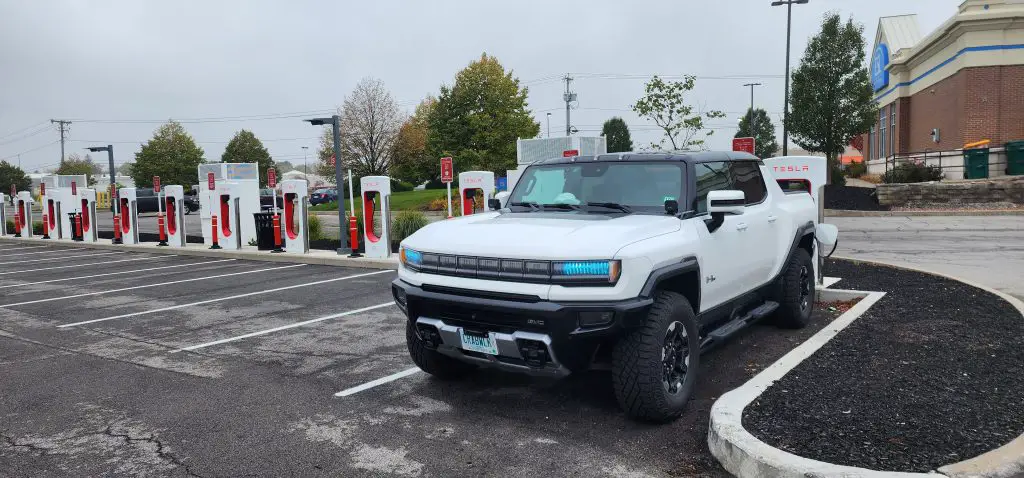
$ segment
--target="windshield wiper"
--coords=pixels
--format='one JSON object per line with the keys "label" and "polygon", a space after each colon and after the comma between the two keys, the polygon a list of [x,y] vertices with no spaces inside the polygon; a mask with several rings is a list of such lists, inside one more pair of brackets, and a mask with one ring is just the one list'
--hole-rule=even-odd
{"label": "windshield wiper", "polygon": [[531,211],[535,211],[540,210],[540,206],[535,202],[513,202],[509,204],[510,206],[529,207]]}
{"label": "windshield wiper", "polygon": [[548,209],[548,208],[552,209],[567,210],[578,210],[579,206],[578,205],[559,203],[561,204],[541,204],[540,207],[544,209]]}
{"label": "windshield wiper", "polygon": [[602,207],[611,209],[615,209],[625,213],[631,213],[632,209],[628,206],[617,203],[611,202],[587,202],[587,207]]}

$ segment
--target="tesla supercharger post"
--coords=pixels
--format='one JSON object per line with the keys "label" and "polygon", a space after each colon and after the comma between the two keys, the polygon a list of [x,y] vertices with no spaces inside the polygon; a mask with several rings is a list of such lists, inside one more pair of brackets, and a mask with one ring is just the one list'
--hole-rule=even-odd
{"label": "tesla supercharger post", "polygon": [[83,188],[87,186],[87,179],[85,175],[57,175],[57,188],[55,192],[56,204],[56,221],[51,220],[51,224],[56,223],[59,239],[72,240],[75,236],[76,229],[74,221],[71,215],[79,212],[79,199],[77,195],[79,187]]}
{"label": "tesla supercharger post", "polygon": [[233,250],[241,250],[243,243],[242,239],[239,190],[239,184],[232,182],[217,182],[215,190],[216,209],[218,242],[222,249]]}
{"label": "tesla supercharger post", "polygon": [[309,248],[308,225],[307,221],[308,207],[308,184],[306,180],[285,180],[280,183],[283,197],[284,211],[283,226],[284,251],[292,253],[308,253]]}
{"label": "tesla supercharger post", "polygon": [[[788,186],[795,182],[800,188],[805,189],[809,192],[818,208],[818,224],[824,221],[824,187],[827,181],[827,162],[825,157],[803,156],[786,156],[782,157],[765,158],[764,163],[770,168],[774,177],[779,184]],[[820,285],[823,278],[822,269],[823,259],[819,252],[819,247],[814,247],[813,261],[817,270],[815,276]]]}
{"label": "tesla supercharger post", "polygon": [[[217,196],[217,189],[221,183],[235,183],[233,195],[238,199],[238,214],[240,226],[241,242],[244,245],[256,239],[255,222],[254,214],[261,212],[259,193],[259,176],[257,163],[210,163],[198,165],[198,181],[202,186],[199,195],[201,228],[205,246],[213,246],[212,221],[216,215],[218,223],[218,230],[222,229],[225,218],[219,216],[221,205]],[[218,233],[218,242],[221,247],[226,246],[227,239]],[[214,174],[211,188],[210,173]]]}
{"label": "tesla supercharger post", "polygon": [[96,209],[97,205],[97,197],[96,190],[91,188],[79,189],[81,219],[82,240],[86,242],[98,242],[97,221],[97,213]]}
{"label": "tesla supercharger post", "polygon": [[459,196],[461,204],[463,216],[471,215],[476,212],[474,199],[478,195],[483,195],[483,211],[489,211],[488,200],[493,196],[495,188],[494,173],[489,171],[468,171],[459,174]]}
{"label": "tesla supercharger post", "polygon": [[162,188],[164,197],[164,209],[166,213],[166,222],[167,244],[171,247],[185,247],[186,243],[186,236],[184,214],[184,188],[179,185],[169,185]]}
{"label": "tesla supercharger post", "polygon": [[[389,229],[390,225],[390,217],[389,204],[391,192],[390,185],[390,178],[386,176],[365,176],[360,179],[361,185],[362,204],[363,212],[364,240],[365,257],[386,258],[390,256],[391,250]],[[380,236],[375,233],[375,212],[379,207],[380,213]]]}
{"label": "tesla supercharger post", "polygon": [[33,202],[31,192],[27,191],[20,191],[17,195],[15,202],[18,217],[16,221],[20,227],[16,231],[19,236],[25,238],[31,238],[33,231],[32,222],[33,224],[31,206]]}
{"label": "tesla supercharger post", "polygon": [[42,212],[43,234],[43,239],[59,239],[57,216],[57,205],[58,185],[56,176],[45,176],[40,179],[40,199]]}
{"label": "tesla supercharger post", "polygon": [[5,237],[8,235],[6,226],[7,216],[6,210],[7,206],[7,199],[4,193],[0,192],[0,237]]}
{"label": "tesla supercharger post", "polygon": [[119,207],[120,212],[119,223],[114,227],[119,227],[123,244],[140,244],[139,240],[137,203],[137,190],[133,187],[120,188],[118,195]]}

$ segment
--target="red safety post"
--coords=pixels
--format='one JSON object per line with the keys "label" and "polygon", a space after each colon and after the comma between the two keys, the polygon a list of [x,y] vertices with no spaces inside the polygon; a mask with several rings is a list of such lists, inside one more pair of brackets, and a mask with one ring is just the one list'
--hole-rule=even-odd
{"label": "red safety post", "polygon": [[221,246],[219,246],[218,237],[218,220],[216,215],[211,216],[212,241],[212,245],[209,249],[221,249]]}
{"label": "red safety post", "polygon": [[351,253],[349,257],[360,257],[361,255],[357,252],[359,244],[358,241],[358,227],[357,220],[356,216],[350,216],[349,220],[350,236],[350,245]]}
{"label": "red safety post", "polygon": [[165,230],[165,224],[163,208],[163,202],[160,197],[161,187],[160,176],[154,176],[153,181],[154,193],[157,197],[158,209],[158,214],[157,218],[158,226],[158,237],[159,239],[158,246],[168,246],[167,237]]}
{"label": "red safety post", "polygon": [[279,214],[275,212],[273,219],[273,226],[274,242],[275,248],[270,252],[276,253],[280,253],[285,252],[282,248],[282,235],[281,218]]}
{"label": "red safety post", "polygon": [[82,226],[82,213],[80,212],[75,214],[74,219],[74,224],[75,234],[74,241],[84,241],[84,238]]}
{"label": "red safety post", "polygon": [[168,246],[166,233],[165,230],[165,226],[164,213],[160,212],[157,217],[159,239],[158,246]]}
{"label": "red safety post", "polygon": [[46,212],[47,210],[45,202],[45,183],[40,183],[40,198],[44,203],[42,209],[43,234],[42,239],[50,239],[49,234],[49,229],[48,220]]}
{"label": "red safety post", "polygon": [[[21,218],[22,206],[20,201],[15,198],[15,203],[17,208],[15,212],[15,216],[14,220],[15,224],[15,233],[13,237],[18,238],[22,237],[21,234],[22,227],[21,222]],[[14,189],[12,185],[12,191]],[[6,227],[6,225],[3,226]]]}

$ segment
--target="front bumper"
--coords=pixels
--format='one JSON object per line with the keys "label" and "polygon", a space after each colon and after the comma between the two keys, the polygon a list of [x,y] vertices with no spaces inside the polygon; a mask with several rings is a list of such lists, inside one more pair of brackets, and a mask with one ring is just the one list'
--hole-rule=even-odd
{"label": "front bumper", "polygon": [[[541,376],[560,377],[588,366],[598,345],[640,325],[654,300],[647,298],[636,298],[624,301],[604,302],[569,302],[561,303],[542,300],[535,296],[507,294],[473,290],[455,289],[429,285],[418,286],[396,279],[391,286],[397,304],[418,329],[431,326],[438,331],[436,349],[442,353],[470,363]],[[467,351],[461,348],[459,329],[491,333],[500,354],[496,356]],[[594,319],[596,313],[605,320],[598,323],[581,323],[581,312]]]}

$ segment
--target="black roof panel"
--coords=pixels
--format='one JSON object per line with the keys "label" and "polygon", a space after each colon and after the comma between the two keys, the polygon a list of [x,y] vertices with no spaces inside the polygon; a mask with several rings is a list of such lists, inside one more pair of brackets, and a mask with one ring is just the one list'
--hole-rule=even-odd
{"label": "black roof panel", "polygon": [[760,161],[758,157],[745,152],[727,151],[700,151],[698,152],[637,152],[609,153],[593,156],[558,157],[538,161],[533,164],[561,164],[566,163],[599,161],[603,162],[618,161],[675,161],[696,163],[714,161],[728,161],[749,160]]}

